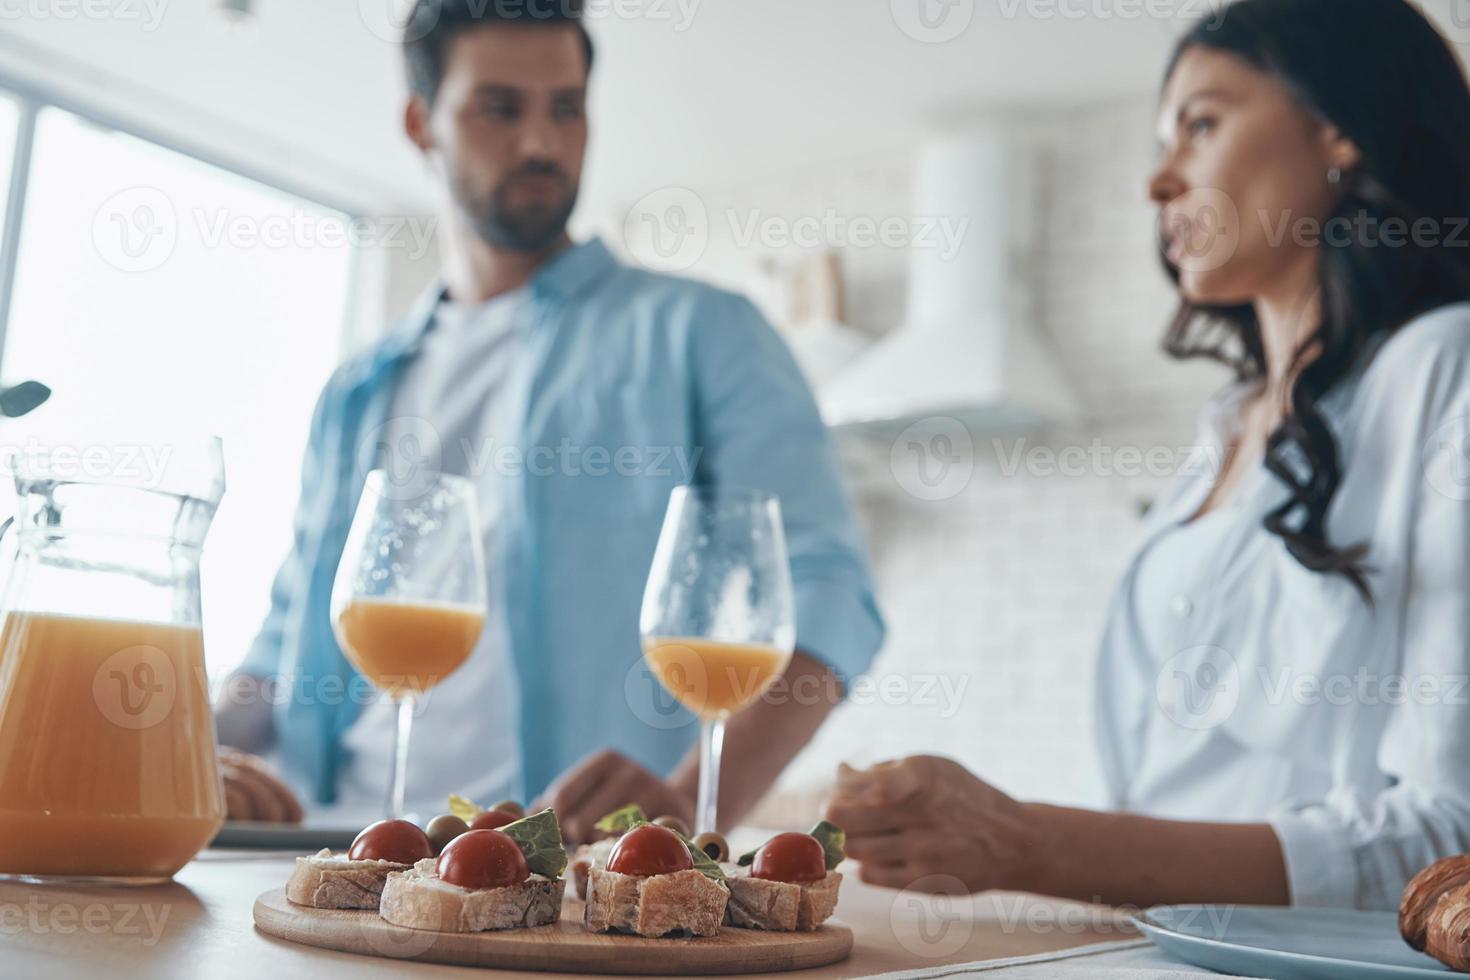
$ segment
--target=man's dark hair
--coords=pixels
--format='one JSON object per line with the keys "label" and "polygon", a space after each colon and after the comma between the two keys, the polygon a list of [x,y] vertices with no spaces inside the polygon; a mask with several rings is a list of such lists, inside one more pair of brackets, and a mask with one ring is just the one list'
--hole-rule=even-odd
{"label": "man's dark hair", "polygon": [[594,45],[583,21],[583,0],[417,0],[405,26],[403,43],[410,90],[431,103],[436,96],[443,79],[450,42],[461,33],[478,27],[505,24],[557,25],[574,24],[580,34],[589,75],[594,61]]}

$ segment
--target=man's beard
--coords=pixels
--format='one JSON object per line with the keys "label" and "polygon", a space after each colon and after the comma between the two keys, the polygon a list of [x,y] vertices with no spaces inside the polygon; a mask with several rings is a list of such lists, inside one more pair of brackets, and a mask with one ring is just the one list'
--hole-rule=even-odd
{"label": "man's beard", "polygon": [[[509,251],[538,252],[547,250],[562,238],[577,201],[577,187],[554,163],[531,160],[506,177],[487,198],[477,198],[461,178],[454,181],[454,197],[482,240],[493,247]],[[558,179],[567,187],[564,196],[550,202],[525,205],[512,205],[509,201],[512,186],[516,180],[525,177],[549,177]]]}

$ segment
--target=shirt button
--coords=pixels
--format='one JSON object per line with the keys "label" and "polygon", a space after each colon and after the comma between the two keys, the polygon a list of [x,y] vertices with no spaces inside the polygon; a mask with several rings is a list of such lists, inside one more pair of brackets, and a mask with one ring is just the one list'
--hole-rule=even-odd
{"label": "shirt button", "polygon": [[1192,613],[1194,608],[1192,601],[1184,595],[1173,597],[1170,604],[1170,610],[1175,617],[1181,619],[1189,617]]}

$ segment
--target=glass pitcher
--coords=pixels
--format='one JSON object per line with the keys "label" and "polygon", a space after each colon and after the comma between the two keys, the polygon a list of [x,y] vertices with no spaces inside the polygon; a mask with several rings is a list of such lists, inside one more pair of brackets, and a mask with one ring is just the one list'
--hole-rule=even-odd
{"label": "glass pitcher", "polygon": [[224,806],[202,644],[199,563],[201,547],[225,486],[220,443],[214,439],[191,453],[173,453],[166,474],[130,470],[54,449],[13,458],[18,502],[12,529],[18,549],[0,604],[0,878],[147,884],[168,879],[212,839],[223,822]]}

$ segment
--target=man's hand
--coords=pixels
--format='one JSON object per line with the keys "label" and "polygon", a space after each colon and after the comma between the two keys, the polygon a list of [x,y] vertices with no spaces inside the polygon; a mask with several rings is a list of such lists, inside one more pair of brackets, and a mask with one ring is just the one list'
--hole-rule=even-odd
{"label": "man's hand", "polygon": [[260,758],[228,748],[219,748],[218,760],[224,786],[228,820],[288,823],[300,823],[304,816],[302,807],[290,789],[275,776]]}
{"label": "man's hand", "polygon": [[980,780],[954,761],[930,756],[917,756],[860,771],[841,765],[834,795],[827,809],[827,818],[847,831],[846,853],[861,862],[860,877],[867,882],[888,887],[954,893],[956,880],[972,893],[992,889],[1025,890],[1040,842],[1036,822],[1019,803]]}
{"label": "man's hand", "polygon": [[555,809],[564,837],[568,843],[587,843],[603,835],[594,828],[595,822],[607,814],[629,804],[638,804],[650,819],[668,815],[677,816],[692,825],[694,800],[654,774],[613,750],[602,750],[584,759],[557,779],[531,807],[531,813],[549,806]]}

